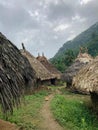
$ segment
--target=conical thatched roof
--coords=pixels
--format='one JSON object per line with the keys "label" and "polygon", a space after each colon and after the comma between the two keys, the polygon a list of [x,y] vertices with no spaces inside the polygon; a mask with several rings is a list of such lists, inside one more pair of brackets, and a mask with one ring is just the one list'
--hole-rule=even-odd
{"label": "conical thatched roof", "polygon": [[93,58],[87,53],[79,53],[79,54],[73,64],[69,67],[68,68],[65,72],[62,77],[64,81],[66,81],[68,86],[71,86],[72,84],[73,77],[74,77],[81,68],[87,64],[92,61]]}
{"label": "conical thatched roof", "polygon": [[85,93],[93,92],[98,93],[98,58],[97,56],[94,60],[81,69],[73,79],[73,89],[74,89],[80,92]]}
{"label": "conical thatched roof", "polygon": [[61,77],[61,72],[56,69],[47,59],[44,55],[44,53],[42,56],[38,56],[36,59],[40,61],[48,71],[58,79],[62,78]]}
{"label": "conical thatched roof", "polygon": [[20,51],[1,33],[0,34],[0,103],[2,104],[3,112],[6,113],[8,111],[12,112],[13,110],[13,106],[18,104],[20,100],[19,100],[25,85],[28,85],[28,83],[33,82],[34,74],[34,72],[27,59],[21,55]]}
{"label": "conical thatched roof", "polygon": [[40,79],[42,81],[43,80],[47,80],[55,78],[42,64],[32,55],[27,51],[25,50],[21,50],[22,55],[24,55],[29,61],[33,69],[35,70],[37,79]]}
{"label": "conical thatched roof", "polygon": [[92,61],[93,57],[92,59],[92,56],[85,52],[86,53],[79,53],[76,59],[76,61],[79,61],[83,63],[90,63],[88,62]]}

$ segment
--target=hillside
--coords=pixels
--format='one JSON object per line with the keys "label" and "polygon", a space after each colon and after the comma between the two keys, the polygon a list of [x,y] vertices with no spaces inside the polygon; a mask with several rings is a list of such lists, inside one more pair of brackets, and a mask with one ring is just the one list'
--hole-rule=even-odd
{"label": "hillside", "polygon": [[93,57],[94,56],[98,55],[98,22],[92,26],[85,31],[80,34],[73,39],[74,40],[68,41],[65,43],[64,44],[58,51],[55,56],[51,59],[51,61],[60,71],[64,72],[67,67],[73,63],[73,62],[76,57],[78,53],[79,49],[80,46],[87,47],[88,49],[89,55],[90,53]]}
{"label": "hillside", "polygon": [[64,50],[70,49],[74,49],[72,48],[77,49],[81,46],[82,46],[91,41],[95,34],[98,35],[98,21],[97,23],[93,25],[89,28],[74,38],[73,40],[69,41],[68,41],[65,43],[63,45],[58,51],[54,57],[54,58],[61,55],[66,51]]}

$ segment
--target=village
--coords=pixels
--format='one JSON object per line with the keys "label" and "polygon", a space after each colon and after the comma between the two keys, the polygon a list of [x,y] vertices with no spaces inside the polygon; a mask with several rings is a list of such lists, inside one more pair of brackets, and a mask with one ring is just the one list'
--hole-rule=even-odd
{"label": "village", "polygon": [[[44,52],[42,55],[38,54],[35,58],[25,47],[22,42],[22,49],[20,50],[0,32],[0,102],[1,106],[0,115],[0,130],[58,130],[79,130],[77,129],[84,130],[97,130],[98,128],[97,122],[98,102],[98,56],[93,58],[88,52],[86,47],[83,53],[83,48],[81,48],[77,57],[72,65],[68,67],[68,69],[63,74],[52,65],[44,55]],[[77,108],[79,104],[83,108],[86,113],[80,112],[80,120],[78,116],[76,119],[81,124],[81,128],[75,121],[74,123],[72,119],[67,118],[67,113],[71,113],[74,109],[70,107],[76,107],[75,113],[71,116],[78,113],[78,111],[82,111],[81,108]],[[67,109],[67,105],[71,103],[74,99],[73,105],[68,108]],[[63,113],[67,111],[64,118]],[[17,110],[16,117],[15,119],[15,113]],[[91,118],[89,121],[88,117]],[[31,105],[30,103],[35,103]],[[18,119],[17,117],[18,114]],[[35,106],[36,103],[36,107]]]}
{"label": "village", "polygon": [[0,0],[0,130],[98,130],[98,12],[98,0]]}

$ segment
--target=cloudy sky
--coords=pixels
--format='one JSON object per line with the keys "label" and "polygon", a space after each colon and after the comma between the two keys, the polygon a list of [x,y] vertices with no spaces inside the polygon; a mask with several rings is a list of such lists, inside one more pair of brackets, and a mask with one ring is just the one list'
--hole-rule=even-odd
{"label": "cloudy sky", "polygon": [[71,40],[73,38],[78,34],[86,29],[90,26],[98,21],[98,0],[0,0],[0,30],[3,34],[7,36],[7,38],[11,40],[18,48],[21,48],[22,41],[25,45],[26,49],[30,51],[36,57],[39,51],[40,55],[43,51],[48,58],[49,58],[54,56],[57,51],[67,40]]}

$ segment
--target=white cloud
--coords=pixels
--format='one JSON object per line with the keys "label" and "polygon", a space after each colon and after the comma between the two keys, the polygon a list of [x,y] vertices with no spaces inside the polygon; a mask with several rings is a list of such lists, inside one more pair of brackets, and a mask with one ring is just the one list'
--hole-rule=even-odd
{"label": "white cloud", "polygon": [[66,29],[70,27],[70,25],[66,24],[60,24],[60,25],[54,28],[55,33],[56,32],[60,31],[64,31]]}
{"label": "white cloud", "polygon": [[72,17],[72,20],[80,20],[80,16],[79,15],[75,15],[77,16]]}
{"label": "white cloud", "polygon": [[38,44],[43,47],[44,45],[45,47],[45,43],[41,42]]}
{"label": "white cloud", "polygon": [[28,10],[29,15],[32,17],[34,16],[34,13],[30,10]]}
{"label": "white cloud", "polygon": [[0,0],[0,31],[4,34],[5,34],[7,38],[13,42],[16,46],[20,48],[21,46],[21,42],[25,42],[24,43],[28,51],[35,55],[36,53],[41,52],[45,52],[45,53],[48,57],[48,58],[52,57],[63,44],[64,43],[68,40],[70,40],[80,33],[93,24],[98,21],[98,13],[97,15],[98,9],[98,3],[97,5],[98,0],[47,0],[29,0],[29,3],[28,0]]}
{"label": "white cloud", "polygon": [[72,18],[73,21],[84,22],[86,19],[82,17],[82,18],[78,15],[77,15],[73,17]]}
{"label": "white cloud", "polygon": [[73,39],[73,37],[74,39],[76,35],[75,34],[71,34],[67,39],[68,41]]}
{"label": "white cloud", "polygon": [[1,1],[0,0],[0,4],[8,8],[14,8],[14,4],[10,2],[4,1],[5,0]]}
{"label": "white cloud", "polygon": [[80,0],[80,4],[82,5],[86,4],[91,1],[93,0]]}
{"label": "white cloud", "polygon": [[39,15],[39,14],[38,10],[33,11],[29,10],[28,11],[29,15],[32,17],[38,17]]}
{"label": "white cloud", "polygon": [[57,40],[58,38],[59,37],[55,35],[54,38],[55,39]]}

